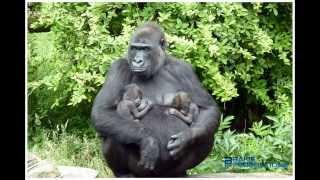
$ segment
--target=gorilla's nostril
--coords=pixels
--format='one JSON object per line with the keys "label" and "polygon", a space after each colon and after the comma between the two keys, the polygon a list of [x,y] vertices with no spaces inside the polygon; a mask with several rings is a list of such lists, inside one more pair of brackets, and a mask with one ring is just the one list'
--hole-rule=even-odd
{"label": "gorilla's nostril", "polygon": [[137,67],[143,67],[144,66],[144,62],[142,60],[136,61],[138,60],[134,60],[132,63],[132,66]]}
{"label": "gorilla's nostril", "polygon": [[142,63],[142,59],[135,59],[135,62],[138,63]]}

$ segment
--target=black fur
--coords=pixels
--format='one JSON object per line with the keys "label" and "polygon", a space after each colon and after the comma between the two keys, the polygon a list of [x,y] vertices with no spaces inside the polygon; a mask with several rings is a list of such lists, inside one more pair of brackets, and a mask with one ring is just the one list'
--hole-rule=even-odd
{"label": "black fur", "polygon": [[[103,152],[109,166],[117,177],[126,176],[149,177],[169,177],[184,176],[187,170],[197,165],[204,160],[212,148],[213,142],[213,136],[218,126],[220,116],[220,112],[215,102],[205,89],[201,85],[190,65],[182,61],[166,55],[163,45],[165,41],[162,30],[156,25],[149,22],[138,29],[130,43],[140,42],[153,45],[151,50],[147,51],[140,51],[143,56],[144,65],[148,64],[145,71],[136,73],[132,67],[132,60],[136,54],[134,52],[128,53],[128,58],[121,58],[113,63],[106,77],[106,81],[96,97],[93,105],[91,118],[98,133],[102,136],[103,142]],[[125,86],[132,83],[137,84],[142,90],[144,94],[153,104],[153,108],[141,119],[141,123],[136,123],[132,121],[127,121],[117,114],[116,109],[117,101],[122,95],[120,91]],[[192,96],[192,100],[199,108],[200,112],[197,119],[190,127],[180,120],[173,116],[166,115],[165,112],[169,107],[165,106],[162,100],[164,95],[170,93],[174,93],[180,90],[183,90]]]}

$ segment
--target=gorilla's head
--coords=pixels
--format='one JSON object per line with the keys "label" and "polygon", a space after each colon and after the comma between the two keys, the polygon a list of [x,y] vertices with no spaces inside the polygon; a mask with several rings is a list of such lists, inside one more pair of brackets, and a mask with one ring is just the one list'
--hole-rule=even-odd
{"label": "gorilla's head", "polygon": [[165,51],[166,41],[163,32],[159,26],[151,22],[147,22],[138,28],[133,35],[129,44],[128,55],[128,62],[131,70],[134,74],[145,77],[150,77],[154,74],[161,68],[165,61]]}

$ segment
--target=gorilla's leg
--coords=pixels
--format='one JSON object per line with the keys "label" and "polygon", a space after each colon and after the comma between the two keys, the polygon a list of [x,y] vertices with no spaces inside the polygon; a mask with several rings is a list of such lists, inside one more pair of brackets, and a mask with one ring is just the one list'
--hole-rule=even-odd
{"label": "gorilla's leg", "polygon": [[103,155],[108,165],[111,169],[116,177],[133,177],[133,176],[130,172],[128,166],[128,155],[126,152],[124,147],[117,143],[113,141],[109,138],[105,138],[104,137],[102,147],[103,145]]}

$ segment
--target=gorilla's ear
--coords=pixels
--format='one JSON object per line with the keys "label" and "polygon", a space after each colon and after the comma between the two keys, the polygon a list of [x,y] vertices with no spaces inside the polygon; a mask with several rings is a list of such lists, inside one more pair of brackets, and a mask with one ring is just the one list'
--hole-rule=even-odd
{"label": "gorilla's ear", "polygon": [[160,41],[160,45],[163,50],[166,48],[166,42],[165,38],[161,38]]}

